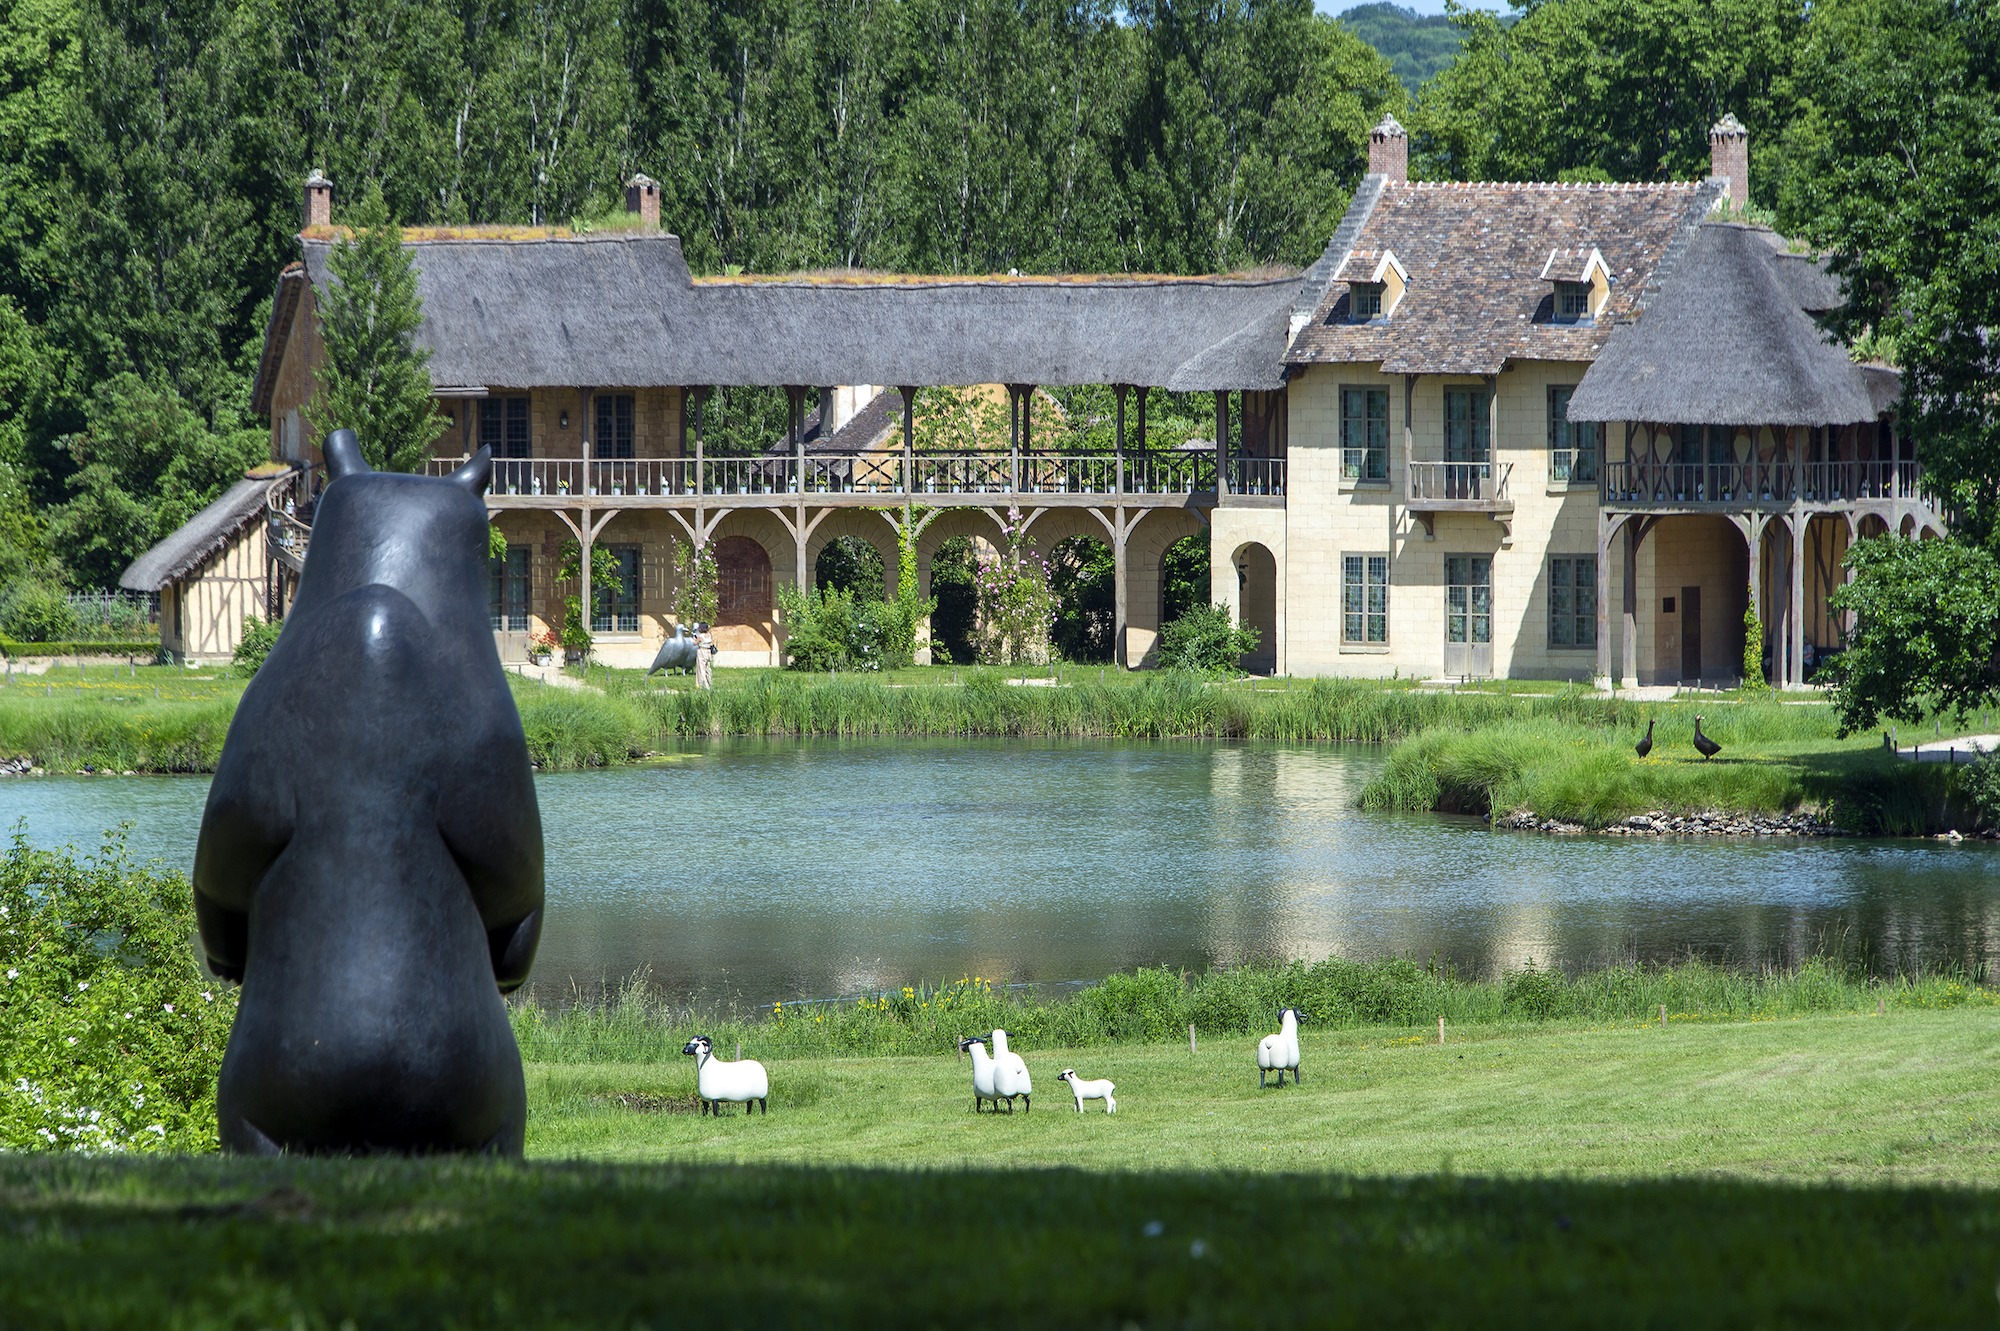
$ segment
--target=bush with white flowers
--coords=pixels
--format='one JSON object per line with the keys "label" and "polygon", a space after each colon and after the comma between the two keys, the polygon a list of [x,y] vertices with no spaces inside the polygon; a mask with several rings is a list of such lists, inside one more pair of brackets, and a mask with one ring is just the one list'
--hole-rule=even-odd
{"label": "bush with white flowers", "polygon": [[235,1008],[235,991],[205,975],[195,955],[192,899],[185,877],[129,863],[121,833],[108,834],[96,853],[35,850],[19,829],[0,862],[0,1150],[210,1150],[215,1149],[214,1084]]}

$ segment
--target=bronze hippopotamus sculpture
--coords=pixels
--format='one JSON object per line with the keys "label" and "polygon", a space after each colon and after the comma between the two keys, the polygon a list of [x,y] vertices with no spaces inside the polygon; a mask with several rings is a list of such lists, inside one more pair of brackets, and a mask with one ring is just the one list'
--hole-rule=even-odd
{"label": "bronze hippopotamus sculpture", "polygon": [[520,1057],[501,996],[526,980],[539,938],[544,900],[542,832],[524,732],[495,648],[487,608],[486,449],[447,479],[371,472],[351,431],[336,431],[324,445],[330,481],[320,501],[299,591],[276,644],[243,695],[226,740],[201,824],[193,882],[201,942],[214,971],[243,985],[220,1075],[217,1112],[223,1149],[243,1153],[487,1152],[519,1156],[523,1147],[525,1096]]}

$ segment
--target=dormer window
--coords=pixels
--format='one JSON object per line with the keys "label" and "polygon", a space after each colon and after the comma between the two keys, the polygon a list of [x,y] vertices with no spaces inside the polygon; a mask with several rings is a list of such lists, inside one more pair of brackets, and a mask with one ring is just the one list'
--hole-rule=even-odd
{"label": "dormer window", "polygon": [[1601,313],[1609,298],[1611,279],[1608,266],[1598,249],[1552,249],[1540,278],[1552,284],[1551,322],[1564,324],[1590,324]]}
{"label": "dormer window", "polygon": [[1391,318],[1407,287],[1409,275],[1391,251],[1352,251],[1333,279],[1348,285],[1348,321],[1354,323],[1376,322]]}

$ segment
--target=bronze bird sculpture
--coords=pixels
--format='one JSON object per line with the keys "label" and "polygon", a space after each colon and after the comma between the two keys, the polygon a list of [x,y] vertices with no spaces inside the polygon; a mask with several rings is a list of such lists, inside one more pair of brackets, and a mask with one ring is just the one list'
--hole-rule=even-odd
{"label": "bronze bird sculpture", "polygon": [[1702,718],[1698,715],[1694,719],[1694,729],[1693,740],[1694,746],[1703,756],[1705,761],[1719,752],[1722,746],[1702,732],[1701,725]]}
{"label": "bronze bird sculpture", "polygon": [[1653,747],[1654,720],[1649,719],[1648,728],[1644,736],[1635,746],[1635,752],[1638,758],[1643,759],[1649,755]]}

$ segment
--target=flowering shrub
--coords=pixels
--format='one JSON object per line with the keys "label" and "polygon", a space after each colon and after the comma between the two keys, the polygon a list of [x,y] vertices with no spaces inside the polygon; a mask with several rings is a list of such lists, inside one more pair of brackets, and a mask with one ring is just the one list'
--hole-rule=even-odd
{"label": "flowering shrub", "polygon": [[19,830],[0,863],[0,1150],[212,1150],[216,1146],[214,1088],[235,1007],[235,991],[205,976],[195,957],[192,894],[183,876],[130,865],[121,833],[112,833],[92,856],[36,850]]}
{"label": "flowering shrub", "polygon": [[997,557],[982,557],[974,576],[979,609],[978,635],[980,660],[996,664],[1042,663],[1050,660],[1050,637],[1055,619],[1055,599],[1050,589],[1047,563],[1025,542],[1025,525],[1017,508],[1010,508],[1003,532],[1004,547]]}

